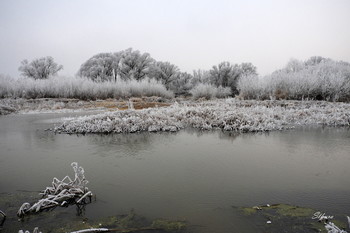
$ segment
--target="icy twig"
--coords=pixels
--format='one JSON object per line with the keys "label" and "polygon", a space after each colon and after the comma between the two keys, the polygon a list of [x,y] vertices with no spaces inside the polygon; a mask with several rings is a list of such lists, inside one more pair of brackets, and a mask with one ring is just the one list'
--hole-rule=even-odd
{"label": "icy twig", "polygon": [[0,215],[2,215],[2,219],[0,223],[0,227],[2,227],[6,219],[6,214],[2,211],[0,209]]}
{"label": "icy twig", "polygon": [[[39,231],[38,227],[35,227],[32,233],[41,233],[43,232]],[[25,232],[23,230],[19,230],[18,233],[30,233],[29,231],[25,231]]]}
{"label": "icy twig", "polygon": [[79,203],[87,197],[92,195],[92,193],[93,192],[89,191],[83,195],[77,202],[78,203]]}
{"label": "icy twig", "polygon": [[69,176],[66,176],[61,180],[55,177],[52,182],[52,186],[47,188],[41,192],[42,198],[31,206],[29,203],[24,203],[20,208],[17,213],[17,217],[22,217],[27,214],[31,213],[35,213],[46,209],[58,206],[64,206],[68,204],[77,204],[83,201],[87,197],[92,196],[92,192],[87,189],[86,185],[88,182],[85,178],[84,172],[83,168],[78,166],[78,163],[74,162],[71,165],[75,173],[75,177],[73,181]]}
{"label": "icy twig", "polygon": [[325,227],[328,233],[347,233],[347,232],[343,230],[338,227],[333,223],[331,222],[329,222],[325,224]]}

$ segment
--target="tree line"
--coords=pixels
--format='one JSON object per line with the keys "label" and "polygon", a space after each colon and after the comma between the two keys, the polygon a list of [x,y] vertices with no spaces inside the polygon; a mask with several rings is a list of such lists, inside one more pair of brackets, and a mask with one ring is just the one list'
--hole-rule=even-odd
{"label": "tree line", "polygon": [[[90,79],[96,82],[113,81],[121,80],[126,81],[131,80],[135,80],[139,81],[148,78],[154,79],[162,83],[167,89],[172,91],[177,95],[188,95],[192,89],[200,84],[209,84],[215,87],[226,87],[230,88],[233,95],[238,94],[237,83],[241,77],[251,75],[257,75],[256,67],[252,63],[232,64],[229,62],[222,62],[218,65],[214,65],[209,71],[201,70],[197,70],[190,74],[182,71],[175,65],[169,62],[157,61],[151,57],[149,53],[141,53],[140,51],[130,48],[122,51],[107,53],[100,53],[93,56],[83,63],[78,71],[77,76],[84,77]],[[42,57],[44,58],[35,59],[30,63],[26,60],[22,61],[19,71],[24,76],[36,79],[46,79],[56,74],[64,67],[54,62],[52,57]]]}
{"label": "tree line", "polygon": [[[337,61],[319,56],[314,56],[304,61],[291,59],[284,68],[275,71],[271,74],[264,77],[259,77],[255,66],[251,63],[232,64],[228,62],[222,62],[208,70],[196,70],[191,74],[182,71],[175,65],[169,62],[157,61],[151,57],[149,53],[144,53],[130,48],[122,51],[112,53],[100,53],[93,56],[81,65],[76,75],[97,83],[103,83],[108,82],[110,86],[114,81],[118,86],[121,82],[136,81],[143,81],[149,79],[155,80],[177,96],[184,95],[191,95],[195,98],[211,98],[215,97],[220,98],[231,96],[238,96],[245,99],[296,99],[301,100],[306,99],[340,101],[350,101],[350,63],[342,61]],[[33,60],[30,64],[27,60],[22,61],[19,71],[25,76],[37,79],[46,79],[60,71],[64,67],[54,62],[53,57],[46,57]]]}

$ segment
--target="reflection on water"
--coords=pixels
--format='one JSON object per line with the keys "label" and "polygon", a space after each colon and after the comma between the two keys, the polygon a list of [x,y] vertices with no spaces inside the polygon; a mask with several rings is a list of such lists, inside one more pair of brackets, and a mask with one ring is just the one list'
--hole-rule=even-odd
{"label": "reflection on water", "polygon": [[[131,156],[139,158],[142,158],[142,152],[152,150],[153,142],[160,139],[157,139],[158,135],[153,133],[149,133],[144,133],[120,134],[112,134],[108,135],[104,134],[98,135],[86,135],[86,138],[89,144],[96,145],[96,149],[95,154],[102,157],[111,156]],[[166,139],[169,143],[171,140],[171,136],[175,136],[175,133],[165,133],[162,135],[163,139],[163,144]]]}
{"label": "reflection on water", "polygon": [[[310,207],[332,214],[346,213],[350,208],[348,198],[350,191],[348,184],[350,157],[350,130],[345,128],[302,128],[281,132],[237,134],[233,132],[186,130],[175,133],[146,133],[99,135],[75,135],[55,134],[44,129],[51,128],[57,120],[53,120],[67,115],[42,114],[44,115],[19,115],[0,117],[0,145],[1,149],[0,164],[0,191],[8,193],[16,193],[20,190],[40,191],[50,184],[53,177],[62,178],[66,175],[71,175],[70,163],[75,160],[84,167],[90,188],[97,196],[97,202],[86,207],[85,217],[93,218],[125,213],[134,208],[140,215],[157,218],[162,217],[186,219],[192,224],[200,227],[195,228],[194,232],[253,232],[241,219],[232,212],[231,206],[250,206],[267,203],[285,203]],[[67,218],[74,216],[74,210],[64,210]]]}

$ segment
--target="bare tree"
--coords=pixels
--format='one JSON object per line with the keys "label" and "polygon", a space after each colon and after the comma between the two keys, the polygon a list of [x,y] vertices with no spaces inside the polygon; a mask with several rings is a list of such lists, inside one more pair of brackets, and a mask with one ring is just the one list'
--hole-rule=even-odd
{"label": "bare tree", "polygon": [[56,75],[58,71],[59,71],[64,68],[63,67],[62,65],[57,65],[59,64],[55,63],[53,58],[49,56],[48,57],[44,57],[36,59],[29,63],[28,60],[22,60],[21,65],[18,69],[21,73],[24,76],[36,79],[46,79],[53,75]]}

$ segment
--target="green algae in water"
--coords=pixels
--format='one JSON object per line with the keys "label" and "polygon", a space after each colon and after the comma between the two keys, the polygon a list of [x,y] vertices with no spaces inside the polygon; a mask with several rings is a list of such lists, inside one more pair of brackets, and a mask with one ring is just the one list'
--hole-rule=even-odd
{"label": "green algae in water", "polygon": [[44,211],[33,215],[27,216],[20,221],[19,222],[16,213],[21,204],[26,201],[37,197],[37,192],[22,191],[15,193],[0,193],[0,209],[6,213],[7,217],[5,223],[0,231],[1,233],[16,232],[21,229],[32,231],[35,227],[39,227],[39,230],[44,233],[63,233],[92,228],[104,228],[113,229],[117,228],[122,230],[125,232],[132,232],[133,229],[146,229],[142,232],[148,232],[150,228],[157,229],[157,231],[152,230],[152,232],[182,232],[187,226],[186,222],[182,221],[175,221],[164,219],[148,219],[143,216],[139,215],[133,210],[125,214],[102,218],[97,220],[91,220],[87,219],[83,216],[75,216],[76,208],[75,206],[70,206],[66,208],[59,208],[54,211]]}
{"label": "green algae in water", "polygon": [[[268,205],[249,207],[235,207],[241,214],[245,218],[252,224],[256,226],[256,228],[260,230],[259,232],[272,232],[270,233],[279,232],[301,233],[312,232],[323,232],[327,233],[324,222],[320,222],[316,219],[312,219],[314,215],[317,211],[311,208],[296,206],[285,204],[275,204],[273,205]],[[347,227],[346,220],[346,216],[334,216],[334,218],[330,220],[332,222],[340,228],[345,230]]]}
{"label": "green algae in water", "polygon": [[174,221],[163,219],[156,219],[152,221],[147,219],[142,216],[137,214],[132,209],[129,214],[113,216],[91,221],[87,219],[74,220],[68,223],[57,226],[57,223],[53,223],[48,226],[39,226],[39,230],[45,233],[49,232],[52,233],[64,233],[93,228],[107,228],[113,230],[117,229],[117,232],[156,232],[160,233],[165,232],[183,232],[187,225],[184,221]]}
{"label": "green algae in water", "polygon": [[175,221],[164,219],[157,219],[150,221],[144,217],[136,214],[133,210],[129,214],[125,215],[114,216],[101,219],[99,221],[85,222],[80,222],[74,223],[56,230],[51,231],[49,232],[55,233],[59,233],[75,231],[84,229],[95,228],[100,228],[117,229],[121,232],[134,232],[139,231],[146,232],[150,231],[154,232],[155,230],[158,232],[180,232],[184,231],[187,225],[184,221]]}
{"label": "green algae in water", "polygon": [[186,223],[183,221],[172,221],[164,219],[157,219],[153,221],[152,226],[152,227],[160,229],[162,229],[167,232],[178,232],[184,230],[186,227]]}
{"label": "green algae in water", "polygon": [[294,217],[303,217],[312,216],[316,211],[310,208],[308,208],[296,206],[285,204],[276,204],[272,205],[257,206],[251,207],[242,207],[241,209],[245,215],[250,215],[255,214],[260,211],[264,211],[275,210],[278,215]]}
{"label": "green algae in water", "polygon": [[140,228],[144,227],[149,226],[150,222],[144,217],[137,214],[136,214],[134,210],[131,210],[129,214],[120,216],[118,217],[116,222],[118,227],[125,228]]}

